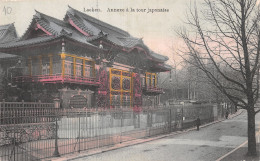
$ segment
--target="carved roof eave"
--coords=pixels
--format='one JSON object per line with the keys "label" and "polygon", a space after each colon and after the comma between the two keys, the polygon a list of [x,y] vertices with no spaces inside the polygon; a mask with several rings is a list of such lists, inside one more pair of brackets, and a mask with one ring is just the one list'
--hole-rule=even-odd
{"label": "carved roof eave", "polygon": [[102,40],[102,42],[107,42],[108,45],[112,45],[115,48],[117,48],[128,53],[129,53],[133,50],[136,49],[140,52],[143,51],[147,57],[147,59],[149,59],[158,63],[163,63],[168,60],[168,57],[166,56],[161,56],[165,58],[163,59],[159,59],[151,55],[152,50],[151,52],[145,45],[139,44],[135,45],[134,47],[128,48],[124,46],[119,45],[106,38],[106,36],[102,36],[104,37],[100,37],[92,41],[95,41]]}
{"label": "carved roof eave", "polygon": [[34,30],[35,24],[36,22],[34,18],[33,18],[30,23],[30,24],[27,28],[23,35],[21,36],[19,40],[25,40],[28,36],[30,33],[33,28]]}
{"label": "carved roof eave", "polygon": [[[28,48],[37,46],[41,45],[45,45],[53,43],[58,41],[58,42],[62,41],[63,37],[64,38],[66,42],[67,40],[76,42],[80,45],[89,49],[93,49],[92,50],[105,52],[106,50],[98,48],[98,47],[94,45],[87,42],[86,43],[82,42],[79,41],[74,39],[67,35],[61,35],[54,37],[50,36],[46,37],[42,37],[37,39],[21,40],[13,43],[0,44],[0,51],[4,52],[5,51],[15,50],[19,50],[19,48]],[[38,41],[33,41],[36,40]]]}
{"label": "carved roof eave", "polygon": [[67,7],[69,7],[69,11],[73,12],[73,14],[77,14],[77,16],[78,16],[85,19],[91,23],[94,23],[109,29],[110,30],[114,31],[126,36],[130,36],[131,35],[127,32],[117,27],[111,25],[105,22],[99,20],[93,17],[79,11],[75,9],[70,6]]}

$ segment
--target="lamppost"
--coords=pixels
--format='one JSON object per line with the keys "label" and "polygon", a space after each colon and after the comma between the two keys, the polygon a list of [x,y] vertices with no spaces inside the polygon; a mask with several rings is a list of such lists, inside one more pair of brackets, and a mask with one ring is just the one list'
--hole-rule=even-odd
{"label": "lamppost", "polygon": [[56,115],[54,116],[55,120],[55,149],[53,155],[55,157],[60,157],[59,151],[58,148],[58,124],[57,119],[58,121],[58,116]]}

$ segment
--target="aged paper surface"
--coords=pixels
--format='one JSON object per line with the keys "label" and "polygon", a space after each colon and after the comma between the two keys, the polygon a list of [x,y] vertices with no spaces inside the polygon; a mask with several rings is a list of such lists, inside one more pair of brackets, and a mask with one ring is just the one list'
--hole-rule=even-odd
{"label": "aged paper surface", "polygon": [[[246,112],[234,110],[230,113],[230,120],[223,121],[224,110],[228,109],[228,104],[224,102],[221,106],[217,106],[211,102],[197,106],[196,101],[190,99],[191,95],[195,100],[197,91],[196,82],[192,92],[190,75],[196,75],[192,72],[187,74],[188,81],[183,79],[177,80],[183,76],[182,70],[178,71],[178,61],[174,50],[183,45],[174,31],[185,25],[187,4],[191,2],[198,2],[198,10],[201,11],[200,5],[203,0],[192,1],[186,0],[0,0],[0,128],[0,160],[34,160],[50,158],[54,160],[61,156],[63,160],[123,160],[131,161],[190,160],[215,160],[231,149],[244,146],[246,139]],[[178,92],[183,95],[175,107],[173,96],[177,99]],[[205,95],[210,95],[211,90],[202,82],[201,87],[205,86]],[[185,109],[185,103],[190,103],[189,108]],[[227,110],[225,119],[229,119],[229,114]],[[182,82],[188,86],[181,87]]]}

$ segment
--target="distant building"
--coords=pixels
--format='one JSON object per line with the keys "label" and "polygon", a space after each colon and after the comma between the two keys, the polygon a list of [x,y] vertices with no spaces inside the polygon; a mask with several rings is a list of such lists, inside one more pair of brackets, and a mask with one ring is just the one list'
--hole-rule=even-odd
{"label": "distant building", "polygon": [[[54,98],[60,98],[62,108],[99,107],[112,108],[127,107],[155,106],[160,103],[158,95],[162,93],[162,89],[157,87],[157,74],[160,72],[170,71],[170,66],[166,65],[167,57],[157,54],[152,51],[144,44],[142,40],[131,36],[129,33],[69,7],[63,21],[46,15],[37,11],[25,33],[18,40],[15,28],[13,24],[6,25],[0,27],[0,60],[3,73],[8,74],[7,71],[11,72],[11,86],[16,86],[18,90],[17,95],[17,100],[52,102]],[[12,62],[11,58],[15,58],[16,62]]]}

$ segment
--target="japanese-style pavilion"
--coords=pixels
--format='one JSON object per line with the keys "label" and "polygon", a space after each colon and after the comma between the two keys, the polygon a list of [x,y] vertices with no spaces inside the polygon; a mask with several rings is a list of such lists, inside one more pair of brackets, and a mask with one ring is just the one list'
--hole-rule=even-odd
{"label": "japanese-style pavilion", "polygon": [[[18,90],[17,95],[17,100],[49,102],[52,102],[54,98],[60,98],[62,108],[68,108],[91,107],[103,107],[107,108],[128,107],[154,106],[159,103],[159,95],[164,91],[157,87],[157,73],[168,71],[172,68],[164,63],[168,58],[153,52],[144,44],[142,40],[131,36],[129,33],[111,25],[101,21],[77,10],[69,7],[63,21],[36,11],[36,12],[26,32],[18,39],[14,24],[0,26],[0,64],[4,71],[9,69],[9,73],[11,73],[12,84],[16,85]],[[8,64],[8,60],[13,61],[14,57],[20,62]]]}

